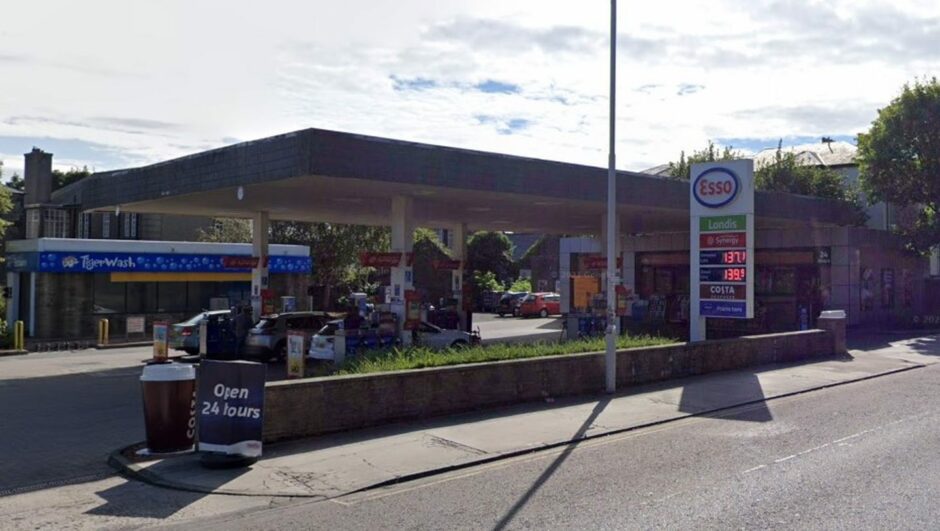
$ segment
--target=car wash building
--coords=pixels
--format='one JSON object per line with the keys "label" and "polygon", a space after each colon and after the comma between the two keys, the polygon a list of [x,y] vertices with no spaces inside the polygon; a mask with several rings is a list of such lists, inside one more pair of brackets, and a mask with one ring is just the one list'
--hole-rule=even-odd
{"label": "car wash building", "polygon": [[[221,309],[250,304],[251,268],[257,265],[250,244],[109,240],[66,238],[41,238],[8,242],[6,259],[8,292],[7,321],[23,320],[30,338],[54,340],[95,337],[99,319],[108,319],[112,337],[147,333],[154,321],[177,322],[205,309]],[[279,312],[287,305],[304,310],[307,304],[306,289],[312,263],[308,246],[271,245],[268,260],[271,306]]]}

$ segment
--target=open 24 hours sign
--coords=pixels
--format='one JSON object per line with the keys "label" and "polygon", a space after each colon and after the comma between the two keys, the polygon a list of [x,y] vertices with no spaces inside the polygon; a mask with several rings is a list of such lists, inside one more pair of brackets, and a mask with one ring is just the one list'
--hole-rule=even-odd
{"label": "open 24 hours sign", "polygon": [[754,310],[753,295],[754,263],[754,211],[753,164],[750,159],[693,165],[690,186],[691,309],[690,337],[694,340],[704,339],[704,317],[752,319]]}
{"label": "open 24 hours sign", "polygon": [[198,451],[229,455],[256,458],[261,456],[264,400],[265,368],[264,364],[240,361],[203,360],[198,367],[197,411],[199,418]]}

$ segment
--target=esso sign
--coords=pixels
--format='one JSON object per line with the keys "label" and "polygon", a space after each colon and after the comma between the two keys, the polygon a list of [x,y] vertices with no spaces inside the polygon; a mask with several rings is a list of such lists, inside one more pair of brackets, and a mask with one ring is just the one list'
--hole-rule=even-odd
{"label": "esso sign", "polygon": [[724,168],[711,168],[700,174],[695,180],[692,187],[694,196],[697,202],[708,208],[720,208],[732,202],[736,197],[740,188],[740,182],[737,176],[729,170]]}

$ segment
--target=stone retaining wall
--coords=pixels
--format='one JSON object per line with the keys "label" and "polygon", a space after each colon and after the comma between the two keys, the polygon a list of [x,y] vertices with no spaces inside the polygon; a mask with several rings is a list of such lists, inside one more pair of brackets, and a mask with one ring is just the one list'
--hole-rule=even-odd
{"label": "stone retaining wall", "polygon": [[[266,387],[264,426],[264,442],[307,437],[338,431],[361,428],[397,421],[438,416],[553,397],[598,393],[604,390],[604,353],[576,354],[384,373],[316,378],[268,383]],[[767,364],[828,357],[834,355],[834,337],[831,331],[811,330],[693,343],[683,343],[618,351],[617,372],[618,388],[670,379]]]}

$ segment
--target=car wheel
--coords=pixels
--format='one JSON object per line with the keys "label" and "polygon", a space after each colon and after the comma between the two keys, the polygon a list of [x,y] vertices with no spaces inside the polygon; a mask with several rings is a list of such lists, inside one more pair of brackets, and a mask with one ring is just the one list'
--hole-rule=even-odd
{"label": "car wheel", "polygon": [[540,317],[544,318],[548,317],[549,313],[547,309],[545,308],[543,308],[539,313]]}

